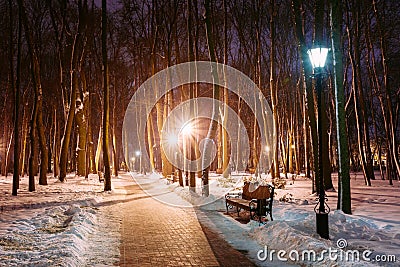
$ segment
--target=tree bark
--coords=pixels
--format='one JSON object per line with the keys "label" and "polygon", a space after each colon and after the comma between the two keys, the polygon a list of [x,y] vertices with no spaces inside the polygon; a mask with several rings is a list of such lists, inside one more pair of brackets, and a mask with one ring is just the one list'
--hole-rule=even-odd
{"label": "tree bark", "polygon": [[[223,91],[223,98],[225,105],[223,115],[223,119],[222,123],[223,127],[222,138],[222,154],[223,162],[222,166],[223,172],[223,177],[228,178],[230,174],[229,158],[228,143],[229,145],[228,134],[226,130],[228,119],[228,104],[229,96],[227,86],[227,79],[225,70],[224,66],[224,77],[225,85]],[[224,52],[224,65],[228,65],[228,25],[227,4],[227,0],[223,0],[224,24],[224,46],[223,44]]]}
{"label": "tree bark", "polygon": [[75,121],[77,129],[77,134],[76,159],[77,166],[76,169],[76,175],[81,176],[85,176],[86,172],[86,154],[87,132],[87,117],[88,101],[89,95],[86,91],[83,94],[83,99],[79,99],[76,101],[75,114]]}
{"label": "tree bark", "polygon": [[270,0],[271,11],[270,18],[270,37],[271,41],[270,52],[270,80],[271,100],[273,116],[274,133],[274,137],[275,149],[273,153],[273,159],[274,165],[273,163],[274,171],[273,170],[274,178],[280,178],[279,161],[279,132],[278,113],[277,92],[277,88],[275,84],[275,57],[276,51],[275,42],[275,0]]}
{"label": "tree bark", "polygon": [[[96,174],[97,172],[96,166],[95,155],[94,143],[93,138],[92,125],[90,120],[88,120],[87,125],[87,129],[88,134],[87,141],[87,153],[89,154],[88,157],[88,167],[89,173]],[[91,107],[91,100],[90,91],[89,94],[88,106]],[[91,112],[89,107],[88,112],[88,118],[90,118]]]}
{"label": "tree bark", "polygon": [[312,87],[312,81],[307,77],[310,77],[312,73],[311,65],[308,62],[307,46],[306,45],[302,27],[302,18],[301,11],[302,9],[300,0],[292,0],[293,8],[296,31],[296,35],[298,40],[300,53],[300,58],[302,62],[303,73],[303,77],[305,85],[306,95],[306,106],[311,135],[310,133],[311,138],[313,161],[313,169],[314,169],[312,177],[313,177],[312,190],[313,193],[317,192],[317,188],[316,186],[317,182],[316,171],[319,167],[318,162],[317,129],[316,122],[314,100],[314,93]]}
{"label": "tree bark", "polygon": [[346,100],[345,99],[343,82],[344,78],[343,71],[343,62],[341,38],[342,34],[342,5],[340,1],[330,0],[331,41],[331,45],[333,57],[333,65],[335,97],[335,106],[337,141],[339,167],[338,176],[338,203],[337,207],[345,213],[347,214],[351,214],[351,199],[349,161],[347,136],[346,125],[346,115],[344,105]]}
{"label": "tree bark", "polygon": [[42,114],[42,104],[43,100],[42,89],[40,74],[40,66],[38,56],[33,44],[33,37],[29,24],[24,5],[23,4],[23,0],[18,0],[21,10],[22,22],[23,22],[27,40],[29,53],[31,58],[32,66],[32,75],[33,83],[35,94],[35,101],[34,106],[35,113],[34,117],[36,121],[33,126],[33,129],[37,129],[39,138],[39,142],[41,154],[40,175],[39,180],[39,184],[43,185],[47,185],[48,154],[46,138],[44,132],[45,131],[43,123]]}
{"label": "tree bark", "polygon": [[75,115],[75,107],[77,95],[78,78],[77,73],[80,68],[79,64],[84,50],[84,43],[83,36],[86,25],[87,2],[85,1],[84,5],[82,5],[82,0],[78,0],[78,9],[79,17],[77,33],[75,35],[72,47],[72,52],[70,64],[71,88],[70,100],[69,104],[69,108],[63,135],[61,148],[60,155],[60,173],[59,180],[64,183],[67,173],[68,153],[70,146],[73,123]]}
{"label": "tree bark", "polygon": [[20,114],[19,110],[20,102],[20,80],[21,74],[20,70],[21,56],[21,43],[22,31],[21,16],[19,16],[18,38],[17,49],[17,72],[16,83],[14,83],[14,68],[13,59],[14,51],[12,41],[13,43],[13,9],[12,0],[9,0],[10,23],[10,27],[9,31],[10,37],[9,41],[10,41],[9,51],[10,55],[10,66],[11,86],[14,92],[14,155],[13,178],[12,195],[16,196],[19,188],[19,163],[20,149],[19,134]]}
{"label": "tree bark", "polygon": [[100,125],[98,137],[98,140],[96,148],[95,159],[95,169],[97,172],[101,171],[102,167],[101,161],[100,159],[102,150],[103,138],[103,134],[102,125]]}
{"label": "tree bark", "polygon": [[107,44],[107,0],[102,0],[102,52],[103,74],[103,102],[104,106],[103,121],[103,159],[105,172],[104,173],[104,191],[111,191],[111,178],[109,158],[109,124],[110,100],[109,77],[108,73]]}
{"label": "tree bark", "polygon": [[59,158],[60,138],[60,132],[59,121],[57,118],[57,110],[55,107],[54,112],[54,130],[53,149],[53,176],[56,178],[59,174]]}
{"label": "tree bark", "polygon": [[22,129],[23,127],[22,134],[22,147],[20,155],[20,163],[21,161],[20,168],[20,173],[22,177],[24,177],[27,170],[25,160],[26,162],[26,148],[27,144],[28,128],[28,117],[26,109],[28,108],[24,107],[23,118],[22,125],[23,123]]}
{"label": "tree bark", "polygon": [[117,142],[117,135],[116,137],[117,131],[117,109],[116,111],[117,105],[117,90],[115,89],[116,85],[115,78],[114,81],[114,93],[113,112],[113,122],[112,133],[113,161],[113,167],[112,171],[114,177],[118,177],[119,163],[119,156]]}
{"label": "tree bark", "polygon": [[[205,21],[207,41],[210,61],[211,61],[211,71],[214,83],[213,84],[213,98],[218,100],[220,93],[220,89],[218,85],[218,76],[217,71],[215,65],[216,60],[214,44],[214,40],[212,32],[212,26],[211,13],[210,0],[205,0],[204,4],[205,10]],[[210,166],[205,167],[205,162],[211,162],[207,161],[207,157],[211,157],[211,143],[207,141],[204,147],[202,157],[202,168],[203,172],[202,176],[203,186],[203,192],[202,192],[205,197],[209,196],[209,176]],[[217,131],[218,127],[217,118],[219,112],[218,107],[214,103],[212,110],[212,116],[207,134],[207,138],[210,140],[215,138]]]}

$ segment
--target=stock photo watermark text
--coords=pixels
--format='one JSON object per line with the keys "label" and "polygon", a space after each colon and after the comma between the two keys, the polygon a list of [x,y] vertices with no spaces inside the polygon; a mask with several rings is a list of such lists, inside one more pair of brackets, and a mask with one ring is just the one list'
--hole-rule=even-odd
{"label": "stock photo watermark text", "polygon": [[392,263],[397,262],[396,255],[392,255],[380,254],[373,255],[373,251],[369,250],[345,249],[347,246],[347,241],[344,239],[338,239],[336,245],[338,247],[334,248],[330,247],[321,251],[317,251],[312,249],[296,250],[296,249],[288,251],[284,250],[278,250],[270,249],[266,246],[262,249],[258,251],[257,256],[258,260],[263,261],[275,261],[275,260],[284,262],[289,261],[296,262],[300,261],[313,262],[321,262],[327,260],[333,261],[358,262],[362,261],[371,262],[381,262]]}

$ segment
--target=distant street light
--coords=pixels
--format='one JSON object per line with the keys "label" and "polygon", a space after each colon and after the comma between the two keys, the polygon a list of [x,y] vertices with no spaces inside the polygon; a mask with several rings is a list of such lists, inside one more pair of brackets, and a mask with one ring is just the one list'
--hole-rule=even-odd
{"label": "distant street light", "polygon": [[319,167],[318,171],[319,181],[319,189],[318,202],[314,209],[316,213],[316,222],[317,232],[322,238],[329,239],[329,235],[328,216],[330,209],[325,203],[326,197],[324,187],[323,174],[322,151],[322,109],[321,105],[322,83],[323,68],[324,68],[327,56],[329,49],[320,46],[309,50],[308,53],[314,72],[313,76],[316,82],[316,86],[318,106],[318,125],[317,123],[318,131],[318,162]]}

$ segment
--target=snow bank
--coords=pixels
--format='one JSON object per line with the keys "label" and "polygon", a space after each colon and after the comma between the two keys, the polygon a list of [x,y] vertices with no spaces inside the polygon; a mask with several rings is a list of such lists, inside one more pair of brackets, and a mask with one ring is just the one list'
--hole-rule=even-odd
{"label": "snow bank", "polygon": [[36,192],[27,192],[27,179],[21,179],[20,191],[17,197],[8,194],[11,183],[11,178],[0,177],[0,238],[0,266],[109,266],[119,261],[119,249],[120,235],[119,230],[120,222],[110,206],[101,206],[101,203],[117,197],[103,191],[103,184],[99,183],[97,175],[89,175],[89,180],[69,175],[65,183],[59,183],[56,179],[48,177],[49,186],[36,185]]}
{"label": "snow bank", "polygon": [[[95,259],[95,263],[100,263],[106,265],[111,265],[119,259],[119,252],[109,244],[100,244],[94,245],[97,236],[103,236],[103,241],[112,241],[113,245],[119,241],[112,237],[107,239],[107,234],[103,231],[101,223],[98,219],[102,217],[97,208],[85,206],[72,205],[38,209],[33,217],[29,218],[23,218],[13,221],[8,229],[2,229],[2,234],[0,238],[0,251],[1,259],[0,266],[83,266],[87,265],[94,260],[93,258],[102,254],[97,252],[111,249],[111,255],[106,255],[106,257]],[[4,220],[0,218],[0,223]]]}
{"label": "snow bank", "polygon": [[[284,258],[291,262],[308,266],[381,266],[375,260],[377,255],[391,255],[396,254],[397,258],[400,259],[400,254],[392,248],[400,247],[400,243],[394,232],[386,231],[392,227],[387,225],[382,228],[372,220],[369,220],[355,216],[347,215],[340,211],[336,210],[329,214],[329,220],[330,240],[321,239],[316,232],[316,221],[314,212],[302,209],[295,205],[289,204],[279,204],[274,209],[274,221],[268,221],[267,224],[261,226],[255,221],[250,222],[250,236],[256,240],[270,252],[275,249],[275,255],[268,254],[268,258],[263,260],[271,260],[278,261],[276,253],[280,250],[284,251],[286,256]],[[396,262],[386,262],[381,264],[385,266],[398,266]],[[393,247],[388,249],[384,244],[375,242],[384,240]],[[314,258],[308,256],[309,251],[315,252],[316,257]],[[358,253],[359,257],[355,255],[353,258],[353,253]],[[333,251],[330,257],[329,251]],[[364,258],[362,253],[366,253]],[[292,254],[292,258],[288,257]],[[304,257],[301,256],[306,253]]]}

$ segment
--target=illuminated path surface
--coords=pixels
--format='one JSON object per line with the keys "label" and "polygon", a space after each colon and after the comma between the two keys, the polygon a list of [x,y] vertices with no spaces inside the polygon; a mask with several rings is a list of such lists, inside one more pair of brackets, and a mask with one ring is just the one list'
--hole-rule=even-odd
{"label": "illuminated path surface", "polygon": [[[131,185],[119,186],[117,181],[114,185],[117,191],[123,190],[126,192],[125,201],[121,201],[116,207],[122,218],[121,233],[120,256],[120,266],[255,266],[244,255],[234,249],[216,234],[212,232],[209,228],[201,226],[197,218],[194,208],[179,208],[166,205],[145,194],[133,181]],[[180,198],[173,193],[165,197],[171,197]],[[122,179],[129,179],[126,176]]]}

